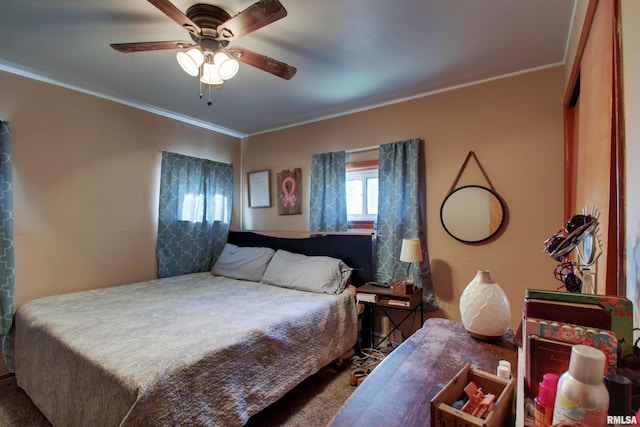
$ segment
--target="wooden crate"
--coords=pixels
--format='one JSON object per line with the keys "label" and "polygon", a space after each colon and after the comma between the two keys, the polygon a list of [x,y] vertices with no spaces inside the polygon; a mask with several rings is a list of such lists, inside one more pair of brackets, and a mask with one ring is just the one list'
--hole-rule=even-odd
{"label": "wooden crate", "polygon": [[[514,379],[507,380],[500,378],[495,375],[470,367],[467,363],[446,386],[431,400],[431,427],[454,426],[500,427],[507,425],[513,425],[514,391]],[[473,416],[449,406],[464,396],[464,389],[472,380],[485,394],[490,393],[497,396],[495,406],[484,419]]]}

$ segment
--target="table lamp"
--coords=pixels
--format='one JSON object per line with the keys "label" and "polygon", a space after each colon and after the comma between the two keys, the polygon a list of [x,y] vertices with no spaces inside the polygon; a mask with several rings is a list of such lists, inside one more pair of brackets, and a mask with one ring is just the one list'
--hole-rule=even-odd
{"label": "table lamp", "polygon": [[420,262],[423,260],[420,240],[417,238],[404,238],[402,244],[400,256],[400,261],[409,263],[407,270],[407,275],[406,284],[414,284],[415,282],[413,274],[411,268],[415,262]]}

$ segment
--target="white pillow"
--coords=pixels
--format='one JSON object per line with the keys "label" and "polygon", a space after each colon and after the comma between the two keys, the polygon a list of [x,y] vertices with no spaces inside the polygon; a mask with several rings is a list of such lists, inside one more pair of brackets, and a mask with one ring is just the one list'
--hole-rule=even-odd
{"label": "white pillow", "polygon": [[307,256],[282,250],[278,250],[270,261],[262,278],[263,283],[289,288],[320,293],[340,294],[349,282],[352,270],[341,260],[325,256]]}
{"label": "white pillow", "polygon": [[275,252],[273,249],[264,247],[239,247],[230,243],[226,243],[220,255],[212,268],[212,274],[237,279],[259,282],[261,279],[270,260]]}

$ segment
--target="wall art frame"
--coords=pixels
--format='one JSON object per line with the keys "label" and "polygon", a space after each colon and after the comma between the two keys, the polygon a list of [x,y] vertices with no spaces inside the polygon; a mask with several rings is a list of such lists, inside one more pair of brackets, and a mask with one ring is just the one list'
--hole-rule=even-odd
{"label": "wall art frame", "polygon": [[248,200],[250,208],[266,208],[271,207],[271,170],[261,170],[263,171],[248,172]]}
{"label": "wall art frame", "polygon": [[278,215],[298,215],[302,213],[301,207],[302,201],[301,193],[302,183],[302,172],[301,168],[296,168],[292,170],[284,170],[277,174],[277,197]]}

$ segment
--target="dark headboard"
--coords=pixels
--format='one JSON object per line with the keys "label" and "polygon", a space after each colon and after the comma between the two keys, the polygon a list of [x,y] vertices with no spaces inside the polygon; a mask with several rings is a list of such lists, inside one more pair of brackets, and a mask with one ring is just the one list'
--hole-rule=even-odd
{"label": "dark headboard", "polygon": [[351,283],[355,286],[359,286],[373,279],[373,244],[371,235],[359,234],[320,234],[305,238],[288,238],[268,236],[248,231],[229,231],[228,242],[240,247],[268,247],[276,250],[281,249],[310,256],[328,256],[340,259],[353,269]]}

